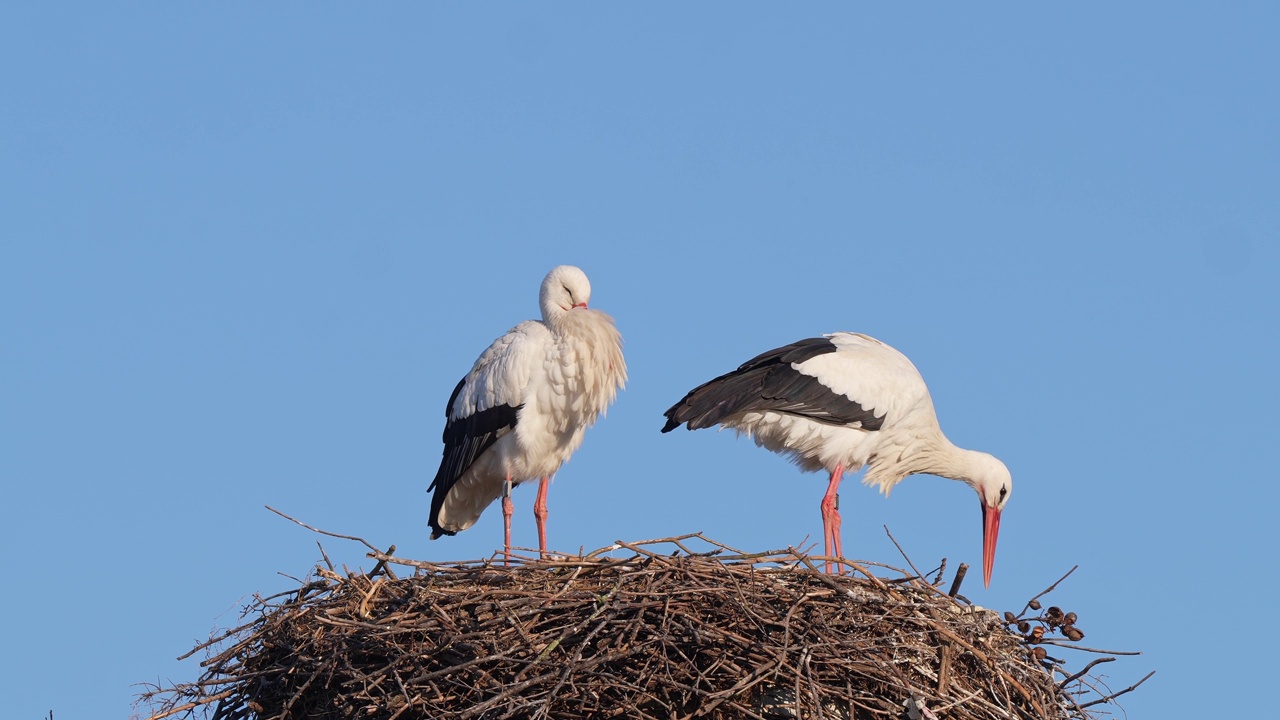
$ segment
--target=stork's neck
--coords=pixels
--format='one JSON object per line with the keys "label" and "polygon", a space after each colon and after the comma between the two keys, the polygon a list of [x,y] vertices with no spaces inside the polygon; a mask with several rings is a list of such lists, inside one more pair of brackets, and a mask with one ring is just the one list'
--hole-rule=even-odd
{"label": "stork's neck", "polygon": [[554,332],[559,332],[562,328],[564,318],[569,312],[548,298],[544,298],[541,304],[542,318],[544,324]]}
{"label": "stork's neck", "polygon": [[929,429],[916,434],[911,442],[905,443],[904,453],[896,456],[890,453],[881,453],[871,461],[867,476],[869,481],[879,484],[884,492],[910,474],[929,474],[961,481],[975,487],[975,470],[981,461],[982,453],[961,448],[953,444],[938,430]]}

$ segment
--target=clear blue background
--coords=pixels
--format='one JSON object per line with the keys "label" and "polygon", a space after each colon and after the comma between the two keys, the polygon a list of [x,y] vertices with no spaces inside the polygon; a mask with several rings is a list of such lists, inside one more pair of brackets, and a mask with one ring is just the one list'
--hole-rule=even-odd
{"label": "clear blue background", "polygon": [[[370,568],[360,545],[316,536],[264,510],[267,503],[325,530],[358,535],[408,557],[463,560],[489,556],[501,542],[497,507],[458,537],[428,542],[426,488],[438,464],[445,399],[491,339],[537,312],[538,282],[557,263],[579,264],[594,282],[593,305],[616,316],[633,380],[551,488],[550,544],[567,551],[694,531],[751,551],[819,542],[823,481],[727,432],[659,434],[663,410],[693,386],[768,348],[835,329],[868,332],[907,352],[929,381],[943,426],[955,442],[1003,457],[1016,478],[990,590],[971,579],[965,590],[979,605],[1014,610],[1077,563],[1082,567],[1050,599],[1079,614],[1087,645],[1146,654],[1101,667],[1116,690],[1157,669],[1157,676],[1122,701],[1129,717],[1210,717],[1223,709],[1217,690],[1270,684],[1273,650],[1262,639],[1276,575],[1277,231],[1280,226],[1280,16],[1273,3],[878,6],[761,3],[387,6],[10,3],[0,15],[0,437],[3,651],[0,696],[5,718],[127,716],[141,683],[195,680],[198,661],[174,658],[237,617],[246,598],[290,588],[319,560],[318,539],[336,562]],[[903,566],[882,527],[886,523],[920,568],[980,562],[980,524],[973,493],[961,484],[922,476],[902,482],[889,501],[851,481],[842,494],[847,555]],[[534,545],[531,486],[517,490],[516,543]]]}

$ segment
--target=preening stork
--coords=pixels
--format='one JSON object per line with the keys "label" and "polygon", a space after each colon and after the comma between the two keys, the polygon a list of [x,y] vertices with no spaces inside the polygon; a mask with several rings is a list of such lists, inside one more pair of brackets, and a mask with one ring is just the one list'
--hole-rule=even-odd
{"label": "preening stork", "polygon": [[1011,474],[1001,461],[986,453],[962,449],[949,442],[940,429],[929,392],[919,372],[906,356],[888,345],[866,335],[842,332],[803,340],[761,354],[732,371],[699,386],[666,411],[665,433],[685,423],[690,431],[719,424],[750,436],[758,445],[788,457],[806,472],[824,469],[831,474],[828,489],[821,502],[827,556],[842,556],[837,493],[843,472],[867,468],[862,482],[879,487],[886,496],[901,479],[912,474],[930,474],[961,481],[975,489],[981,501],[983,518],[983,583],[990,584],[1001,514],[1011,492]]}
{"label": "preening stork", "polygon": [[627,372],[621,349],[621,337],[611,316],[588,307],[592,287],[583,270],[564,264],[549,271],[540,288],[541,321],[529,320],[520,323],[488,346],[453,391],[447,403],[443,458],[429,491],[433,491],[430,515],[431,539],[454,534],[473,525],[487,506],[501,495],[504,519],[504,550],[509,554],[512,508],[510,488],[528,479],[541,479],[534,510],[541,553],[546,553],[546,496],[550,479],[581,444],[585,432],[608,407],[626,382]]}

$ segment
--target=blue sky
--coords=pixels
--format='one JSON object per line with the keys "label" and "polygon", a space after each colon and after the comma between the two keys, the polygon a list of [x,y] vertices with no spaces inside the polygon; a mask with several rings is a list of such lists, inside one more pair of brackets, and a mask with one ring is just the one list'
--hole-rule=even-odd
{"label": "blue sky", "polygon": [[[975,603],[1014,611],[1076,563],[1082,567],[1050,599],[1079,614],[1087,645],[1146,653],[1102,668],[1118,690],[1155,668],[1159,674],[1122,703],[1130,717],[1199,716],[1221,710],[1221,700],[1196,690],[1269,683],[1270,649],[1248,628],[1274,591],[1277,493],[1269,450],[1276,440],[1280,144],[1278,11],[1268,3],[873,8],[818,4],[576,5],[440,4],[367,8],[285,2],[273,5],[15,4],[0,12],[6,82],[0,109],[0,511],[8,669],[0,678],[6,718],[127,716],[140,683],[194,680],[198,663],[174,660],[217,627],[234,624],[244,599],[289,588],[320,559],[316,536],[267,512],[268,504],[319,527],[432,560],[484,558],[501,543],[497,507],[460,536],[428,542],[426,489],[439,461],[443,406],[453,386],[491,339],[537,312],[537,284],[552,265],[579,264],[593,280],[593,305],[616,316],[633,380],[551,487],[550,545],[566,550],[695,531],[751,551],[822,541],[818,504],[825,482],[727,432],[659,434],[662,411],[693,386],[771,347],[836,329],[870,333],[908,353],[929,382],[943,427],[955,443],[1001,456],[1015,477],[990,590],[967,583]],[[850,481],[842,494],[846,554],[902,566],[882,527],[887,524],[918,566],[980,562],[981,530],[972,492],[958,483],[916,476],[886,499]],[[531,485],[516,490],[516,543],[535,544]],[[323,538],[334,561],[368,568],[361,546]]]}

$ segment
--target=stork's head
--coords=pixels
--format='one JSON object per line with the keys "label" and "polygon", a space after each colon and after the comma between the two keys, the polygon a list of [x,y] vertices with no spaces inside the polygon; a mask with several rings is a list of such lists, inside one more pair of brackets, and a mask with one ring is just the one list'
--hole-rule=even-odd
{"label": "stork's head", "polygon": [[592,288],[584,271],[574,266],[562,265],[552,269],[542,283],[540,291],[540,305],[544,321],[549,321],[575,308],[587,308]]}
{"label": "stork's head", "polygon": [[967,481],[978,493],[981,501],[983,520],[983,571],[984,585],[989,586],[993,567],[1001,516],[1012,490],[1011,474],[1003,462],[991,455],[979,452],[974,452],[969,456],[970,464]]}

